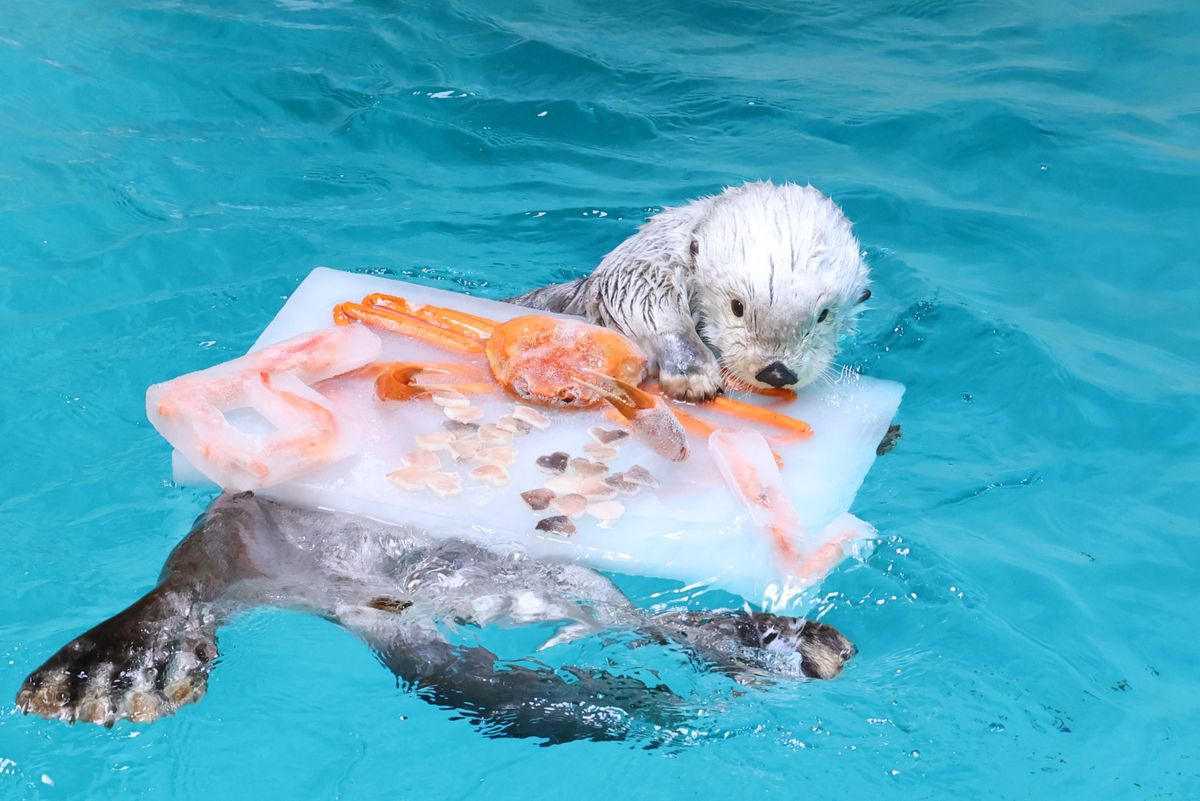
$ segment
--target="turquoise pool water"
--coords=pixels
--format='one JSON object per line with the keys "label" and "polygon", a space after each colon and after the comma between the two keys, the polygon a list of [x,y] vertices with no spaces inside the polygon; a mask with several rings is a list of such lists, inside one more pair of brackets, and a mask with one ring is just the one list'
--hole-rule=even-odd
{"label": "turquoise pool water", "polygon": [[[129,799],[930,798],[1189,799],[1200,797],[1200,670],[1198,666],[1200,283],[1195,238],[1200,208],[1200,16],[1193,2],[885,2],[765,4],[751,0],[590,3],[378,2],[14,2],[0,21],[0,340],[1,392],[0,798]],[[752,177],[812,181],[845,207],[870,255],[876,295],[845,361],[907,384],[902,445],[874,467],[853,509],[887,537],[866,564],[843,567],[828,580],[834,622],[861,648],[845,677],[730,696],[714,688],[706,742],[677,750],[485,739],[452,714],[402,693],[367,650],[334,626],[293,613],[258,611],[222,633],[223,659],[204,701],[155,726],[71,727],[17,715],[11,701],[23,676],[69,639],[146,591],[164,557],[208,498],[168,484],[167,448],[143,419],[145,385],[242,352],[312,265],[369,270],[492,297],[587,271],[654,209]],[[643,603],[670,587],[636,582]]]}

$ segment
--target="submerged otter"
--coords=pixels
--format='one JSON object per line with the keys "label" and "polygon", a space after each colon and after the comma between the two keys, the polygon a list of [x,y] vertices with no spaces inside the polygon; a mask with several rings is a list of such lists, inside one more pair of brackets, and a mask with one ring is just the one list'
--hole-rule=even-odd
{"label": "submerged otter", "polygon": [[286,506],[245,493],[217,497],[169,557],[157,586],[133,605],[69,643],[26,679],[16,698],[20,710],[50,718],[112,725],[119,719],[150,722],[202,697],[217,651],[216,629],[240,611],[267,604],[310,612],[342,625],[366,642],[395,674],[438,704],[465,710],[493,736],[539,737],[553,742],[626,738],[637,722],[666,727],[682,719],[682,699],[667,689],[595,669],[541,669],[509,664],[497,669],[495,655],[481,646],[452,645],[445,637],[442,621],[465,626],[566,622],[551,644],[602,629],[639,634],[641,642],[684,647],[695,659],[744,683],[779,677],[834,678],[856,650],[835,628],[819,622],[745,611],[647,613],[636,608],[606,577],[580,566],[540,562],[514,553],[500,554],[460,540],[430,538],[419,531],[346,515]]}
{"label": "submerged otter", "polygon": [[509,301],[533,308],[581,315],[593,323],[615,328],[634,340],[650,356],[650,368],[666,394],[695,402],[712,398],[726,383],[732,388],[800,388],[831,368],[839,336],[853,328],[860,305],[870,297],[867,268],[849,222],[836,205],[814,187],[766,182],[750,183],[661,212],[606,256],[591,276],[529,292]]}

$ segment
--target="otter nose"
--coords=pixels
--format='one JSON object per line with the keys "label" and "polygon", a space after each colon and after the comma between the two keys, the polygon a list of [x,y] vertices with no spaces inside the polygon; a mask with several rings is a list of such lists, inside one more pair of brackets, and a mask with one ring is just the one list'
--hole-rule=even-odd
{"label": "otter nose", "polygon": [[770,364],[758,372],[754,378],[775,388],[781,388],[796,383],[798,376],[778,360]]}

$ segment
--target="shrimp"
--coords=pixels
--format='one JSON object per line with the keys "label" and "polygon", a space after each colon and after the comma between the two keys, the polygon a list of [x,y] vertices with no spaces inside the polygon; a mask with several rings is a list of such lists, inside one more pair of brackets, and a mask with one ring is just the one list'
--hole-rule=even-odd
{"label": "shrimp", "polygon": [[[380,338],[363,325],[351,325],[300,335],[225,363],[152,386],[147,390],[147,414],[153,426],[200,471],[227,491],[255,490],[278,484],[352,454],[359,444],[356,433],[325,398],[311,387],[319,381],[354,370],[377,359],[381,348]],[[248,407],[277,429],[269,433],[250,433],[234,427],[225,414]]]}

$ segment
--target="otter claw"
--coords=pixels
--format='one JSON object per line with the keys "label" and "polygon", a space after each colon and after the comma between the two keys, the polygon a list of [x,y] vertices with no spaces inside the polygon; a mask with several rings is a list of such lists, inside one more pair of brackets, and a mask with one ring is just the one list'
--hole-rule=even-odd
{"label": "otter claw", "polygon": [[703,403],[711,400],[723,392],[723,388],[719,375],[714,375],[712,371],[697,372],[683,374],[673,374],[659,373],[658,380],[660,388],[664,394],[673,399],[695,403]]}

